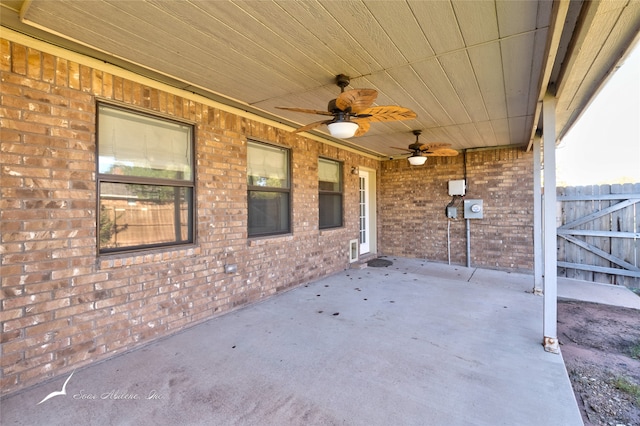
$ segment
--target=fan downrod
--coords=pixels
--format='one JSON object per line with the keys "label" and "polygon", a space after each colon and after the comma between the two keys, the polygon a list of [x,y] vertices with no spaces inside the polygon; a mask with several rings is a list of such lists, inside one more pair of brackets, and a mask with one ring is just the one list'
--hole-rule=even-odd
{"label": "fan downrod", "polygon": [[413,144],[409,145],[409,149],[413,150],[415,155],[419,155],[420,154],[422,145],[419,142],[419,136],[421,135],[422,131],[423,130],[413,130],[412,133],[416,136],[416,140]]}
{"label": "fan downrod", "polygon": [[336,83],[341,89],[341,93],[345,91],[344,90],[350,83],[350,77],[346,75],[342,74],[340,74],[336,76]]}
{"label": "fan downrod", "polygon": [[[348,122],[348,116],[345,117],[345,113],[350,111],[343,111],[336,106],[336,99],[332,99],[328,104],[328,111],[340,116],[336,116],[336,120],[340,121],[347,120]],[[345,89],[350,83],[350,77],[344,74],[336,75],[336,83],[340,88],[342,93],[344,93]]]}

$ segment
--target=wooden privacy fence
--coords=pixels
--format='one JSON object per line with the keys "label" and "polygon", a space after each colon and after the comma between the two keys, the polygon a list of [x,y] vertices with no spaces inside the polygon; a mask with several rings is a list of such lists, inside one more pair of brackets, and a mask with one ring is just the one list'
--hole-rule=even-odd
{"label": "wooden privacy fence", "polygon": [[575,187],[557,187],[558,217],[558,276],[604,283],[624,285],[630,288],[640,288],[640,184],[602,185]]}

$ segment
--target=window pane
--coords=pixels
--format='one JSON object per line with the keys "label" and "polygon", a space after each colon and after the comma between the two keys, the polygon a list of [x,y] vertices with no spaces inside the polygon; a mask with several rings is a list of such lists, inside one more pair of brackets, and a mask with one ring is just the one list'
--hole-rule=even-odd
{"label": "window pane", "polygon": [[248,232],[249,236],[263,235],[289,232],[289,192],[277,192],[249,191],[248,196]]}
{"label": "window pane", "polygon": [[249,143],[248,148],[247,182],[249,186],[258,186],[278,188],[289,188],[288,175],[289,166],[288,161],[288,150],[263,144]]}
{"label": "window pane", "polygon": [[319,167],[318,171],[319,179],[319,187],[320,191],[327,191],[338,192],[341,190],[340,186],[340,163],[333,161],[320,158],[318,163]]}
{"label": "window pane", "polygon": [[98,137],[99,173],[106,174],[186,180],[192,180],[192,163],[191,126],[151,117],[100,104],[98,118]]}
{"label": "window pane", "polygon": [[100,186],[99,239],[100,250],[159,245],[170,243],[182,243],[191,242],[192,238],[190,234],[192,215],[190,209],[192,194],[192,188],[168,186],[127,184],[103,182]]}
{"label": "window pane", "polygon": [[320,193],[319,198],[319,213],[320,211],[319,220],[319,227],[322,228],[338,227],[342,226],[342,194],[324,194]]}
{"label": "window pane", "polygon": [[342,226],[342,166],[340,162],[327,159],[319,158],[318,163],[319,195],[319,229]]}

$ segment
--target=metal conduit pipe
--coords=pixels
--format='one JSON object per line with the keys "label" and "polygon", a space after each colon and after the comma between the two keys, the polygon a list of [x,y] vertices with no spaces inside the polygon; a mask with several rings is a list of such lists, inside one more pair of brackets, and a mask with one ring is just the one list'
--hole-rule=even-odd
{"label": "metal conduit pipe", "polygon": [[470,224],[470,220],[466,218],[466,266],[470,268],[471,266],[471,245]]}

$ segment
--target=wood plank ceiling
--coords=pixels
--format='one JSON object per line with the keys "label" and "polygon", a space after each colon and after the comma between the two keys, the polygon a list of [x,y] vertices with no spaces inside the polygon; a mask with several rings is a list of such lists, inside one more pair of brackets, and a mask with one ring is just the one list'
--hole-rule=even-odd
{"label": "wood plank ceiling", "polygon": [[[369,133],[344,143],[386,157],[402,153],[391,146],[404,147],[415,141],[411,131],[422,128],[421,142],[447,142],[457,149],[529,144],[539,122],[539,102],[550,78],[559,96],[559,131],[566,131],[636,39],[640,25],[640,1],[581,2],[519,1],[192,1],[152,0],[144,1],[2,0],[3,25],[81,51],[91,48],[93,55],[126,68],[133,68],[181,87],[295,126],[321,120],[321,116],[278,110],[276,106],[297,107],[322,110],[341,90],[334,84],[337,73],[351,76],[351,88],[372,88],[380,92],[375,105],[400,105],[416,111],[417,119],[390,123],[372,123]],[[566,14],[557,19],[563,3]],[[553,34],[561,34],[553,47]],[[328,134],[325,126],[318,129],[323,135]]]}

